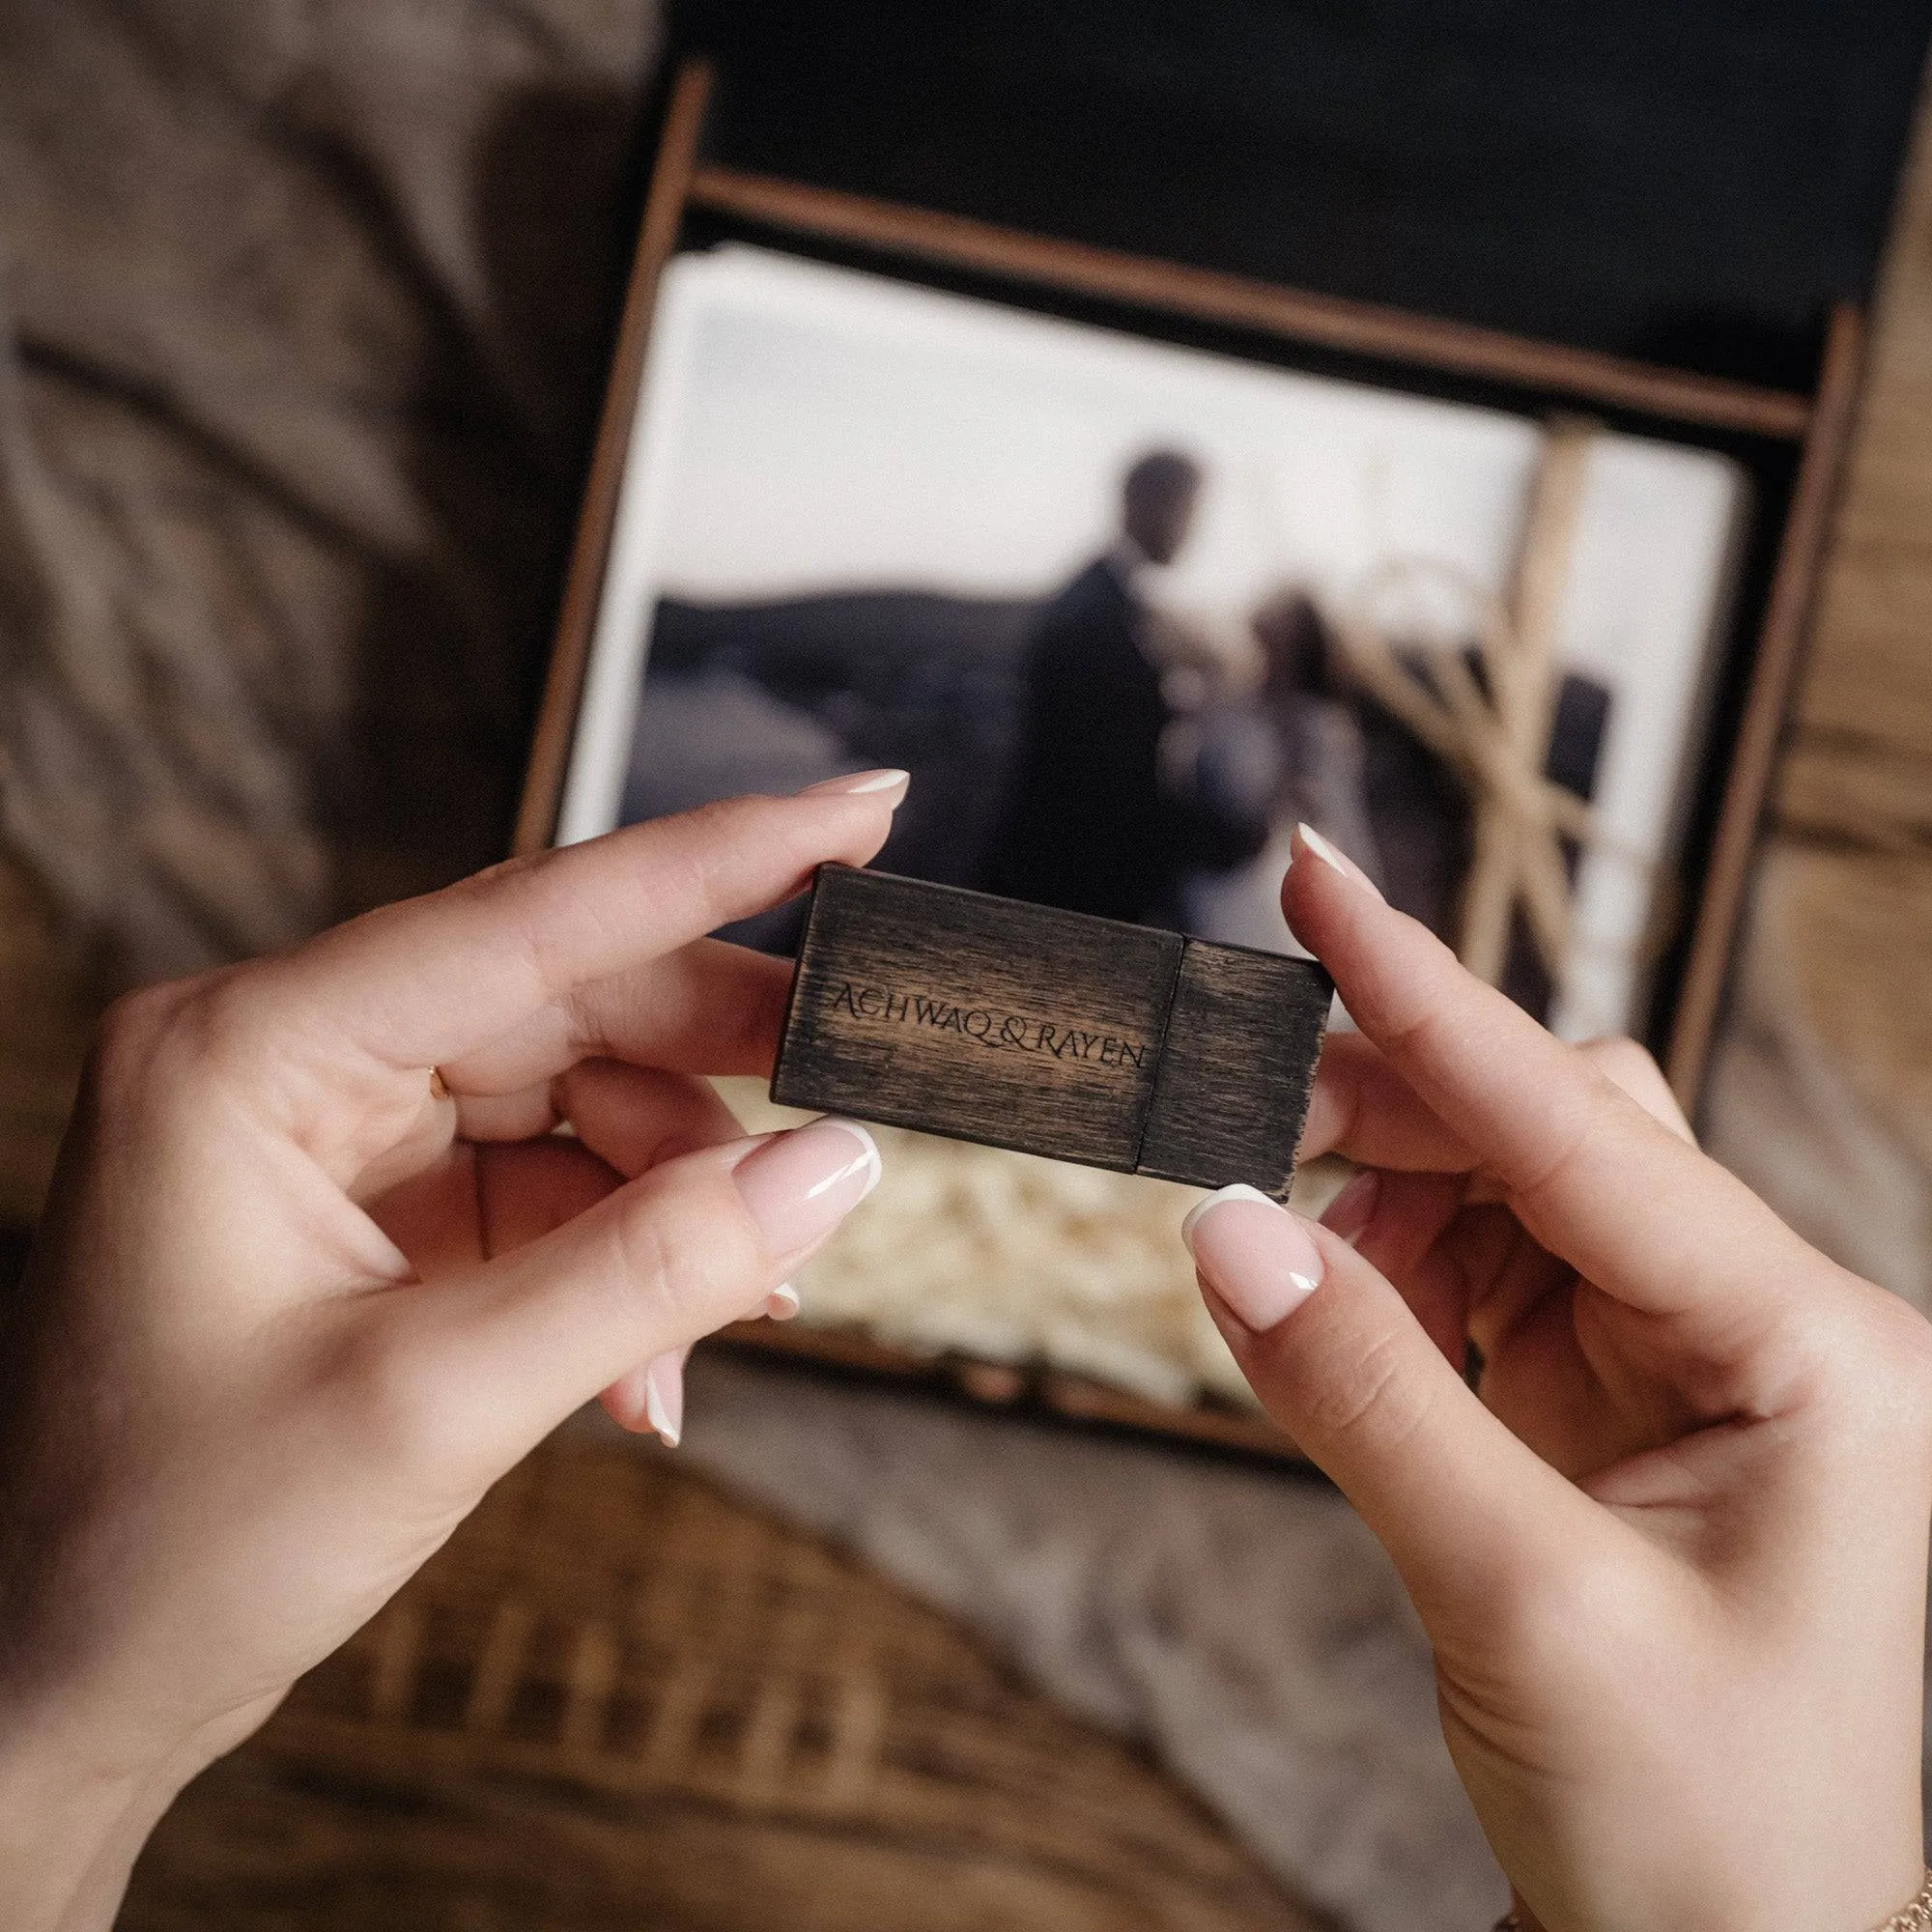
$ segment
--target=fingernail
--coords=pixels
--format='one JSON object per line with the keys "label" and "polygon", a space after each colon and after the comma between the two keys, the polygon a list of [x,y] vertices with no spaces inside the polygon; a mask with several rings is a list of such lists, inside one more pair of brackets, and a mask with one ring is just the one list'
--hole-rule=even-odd
{"label": "fingernail", "polygon": [[670,1351],[650,1359],[645,1372],[646,1415],[651,1427],[668,1447],[675,1448],[680,1440],[684,1403],[682,1360],[679,1351]]}
{"label": "fingernail", "polygon": [[1319,1251],[1300,1218],[1253,1187],[1237,1183],[1219,1190],[1195,1206],[1182,1223],[1181,1234],[1201,1274],[1230,1312],[1251,1332],[1270,1330],[1307,1297],[1321,1282],[1322,1269]]}
{"label": "fingernail", "polygon": [[830,1116],[772,1138],[741,1162],[734,1172],[735,1182],[773,1257],[788,1258],[827,1234],[877,1185],[883,1169],[873,1138],[862,1124]]}
{"label": "fingernail", "polygon": [[1296,857],[1305,850],[1338,872],[1364,887],[1378,900],[1385,902],[1381,891],[1361,867],[1306,822],[1296,824],[1292,846]]}
{"label": "fingernail", "polygon": [[861,773],[843,775],[806,786],[799,795],[831,794],[852,795],[870,794],[895,794],[886,801],[895,809],[909,785],[910,774],[902,769],[879,769]]}
{"label": "fingernail", "polygon": [[801,1311],[801,1299],[793,1284],[784,1282],[773,1291],[767,1298],[766,1313],[771,1320],[782,1321],[796,1317]]}
{"label": "fingernail", "polygon": [[1380,1185],[1380,1174],[1375,1169],[1363,1169],[1354,1175],[1336,1195],[1321,1217],[1322,1225],[1354,1247],[1374,1215]]}

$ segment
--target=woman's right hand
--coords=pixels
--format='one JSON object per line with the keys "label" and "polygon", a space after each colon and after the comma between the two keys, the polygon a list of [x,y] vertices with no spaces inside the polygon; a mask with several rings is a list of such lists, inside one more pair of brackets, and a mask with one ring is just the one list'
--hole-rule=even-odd
{"label": "woman's right hand", "polygon": [[[1209,1307],[1265,1406],[1351,1499],[1395,1559],[1434,1644],[1443,1733],[1517,1897],[1551,1932],[1866,1932],[1912,1898],[1922,1878],[1920,1740],[1928,1519],[1932,1508],[1932,1328],[1909,1306],[1833,1264],[1694,1147],[1652,1062],[1628,1043],[1582,1049],[1559,1043],[1328,854],[1299,838],[1283,902],[1295,932],[1327,964],[1361,1033],[1329,1040],[1303,1152],[1339,1150],[1366,1166],[1318,1226],[1240,1192],[1209,1198],[1188,1231]],[[1477,1393],[1462,1375],[1467,1344],[1484,1363]]]}

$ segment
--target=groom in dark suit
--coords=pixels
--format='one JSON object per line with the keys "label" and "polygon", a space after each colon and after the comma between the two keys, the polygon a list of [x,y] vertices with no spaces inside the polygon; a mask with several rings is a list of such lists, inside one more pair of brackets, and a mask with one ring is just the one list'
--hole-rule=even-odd
{"label": "groom in dark suit", "polygon": [[1172,924],[1178,918],[1177,884],[1183,870],[1236,865],[1259,851],[1264,828],[1253,822],[1233,823],[1193,795],[1162,781],[1161,740],[1178,715],[1163,695],[1161,668],[1150,653],[1150,612],[1136,593],[1135,580],[1148,566],[1171,563],[1186,541],[1201,485],[1201,470],[1189,457],[1163,449],[1140,458],[1123,477],[1121,536],[1046,605],[1036,622],[1028,661],[1025,709],[1009,811],[989,858],[987,887],[1008,896],[1139,923]]}

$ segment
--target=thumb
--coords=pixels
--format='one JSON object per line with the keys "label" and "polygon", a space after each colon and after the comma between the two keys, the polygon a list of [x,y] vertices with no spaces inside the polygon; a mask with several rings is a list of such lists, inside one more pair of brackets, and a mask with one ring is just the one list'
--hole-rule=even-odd
{"label": "thumb", "polygon": [[1592,1504],[1485,1408],[1388,1281],[1340,1237],[1246,1186],[1233,1186],[1200,1202],[1182,1226],[1210,1313],[1265,1409],[1344,1492],[1392,1556],[1426,1621],[1489,1604]]}
{"label": "thumb", "polygon": [[633,1370],[759,1308],[796,1264],[870,1193],[882,1171],[876,1146],[865,1127],[824,1118],[788,1132],[711,1148],[662,1163],[539,1239],[444,1282],[401,1290],[394,1302],[387,1379],[442,1418],[430,1431],[446,1471],[457,1483],[493,1480],[574,1410]]}

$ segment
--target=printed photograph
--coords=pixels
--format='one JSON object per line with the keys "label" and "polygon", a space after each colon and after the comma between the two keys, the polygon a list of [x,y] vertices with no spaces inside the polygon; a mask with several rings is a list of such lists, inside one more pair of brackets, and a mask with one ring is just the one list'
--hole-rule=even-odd
{"label": "printed photograph", "polygon": [[[903,765],[915,778],[882,868],[1268,950],[1294,950],[1275,900],[1292,826],[1305,819],[1557,1031],[1581,1037],[1640,1023],[1649,968],[1668,931],[1669,891],[1726,617],[1747,485],[1732,464],[1704,450],[1286,372],[744,246],[678,256],[665,274],[561,814],[565,841],[745,790],[784,792],[846,770]],[[796,906],[732,934],[781,952],[796,940]]]}

